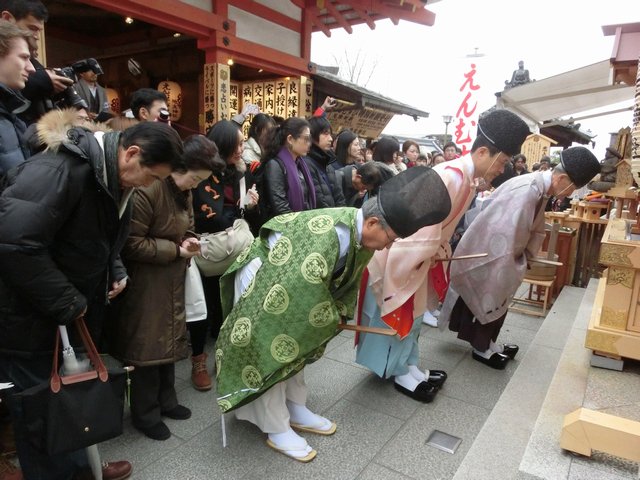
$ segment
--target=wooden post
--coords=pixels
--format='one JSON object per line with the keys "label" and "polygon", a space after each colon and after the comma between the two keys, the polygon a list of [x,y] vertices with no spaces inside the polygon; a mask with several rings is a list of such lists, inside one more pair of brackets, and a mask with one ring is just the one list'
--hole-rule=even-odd
{"label": "wooden post", "polygon": [[640,461],[640,422],[634,421],[584,408],[580,408],[565,416],[561,434],[560,445],[563,449],[590,457],[593,449],[636,462]]}

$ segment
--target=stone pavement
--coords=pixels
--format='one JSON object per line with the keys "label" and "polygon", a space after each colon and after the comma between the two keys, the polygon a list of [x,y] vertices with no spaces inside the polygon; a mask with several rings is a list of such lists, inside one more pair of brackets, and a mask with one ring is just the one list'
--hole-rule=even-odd
{"label": "stone pavement", "polygon": [[[225,416],[228,447],[222,448],[222,428],[213,392],[197,392],[190,385],[190,360],[177,363],[176,380],[179,400],[194,411],[190,421],[166,421],[173,434],[166,442],[151,441],[131,427],[127,414],[124,435],[99,447],[104,460],[128,459],[134,464],[134,480],[293,479],[356,479],[360,480],[441,479],[583,479],[616,480],[637,478],[638,465],[596,453],[592,459],[575,458],[560,450],[558,430],[562,417],[584,403],[589,408],[615,407],[607,411],[639,420],[640,368],[632,367],[621,374],[588,367],[589,352],[581,346],[590,308],[584,288],[566,287],[545,319],[513,313],[508,314],[500,340],[521,346],[520,354],[502,371],[495,371],[471,359],[469,345],[456,339],[453,333],[424,326],[420,342],[422,367],[447,370],[449,379],[434,401],[423,405],[397,392],[391,382],[380,380],[366,369],[354,363],[353,332],[342,332],[328,346],[324,358],[306,368],[306,380],[310,387],[309,408],[337,422],[338,430],[331,438],[308,434],[306,438],[319,454],[310,464],[300,464],[266,447],[265,437],[254,425]],[[463,439],[454,455],[426,446],[426,439],[435,428]],[[576,362],[579,366],[577,375],[570,366]],[[212,360],[213,344],[206,346]],[[563,369],[570,374],[558,377]]]}

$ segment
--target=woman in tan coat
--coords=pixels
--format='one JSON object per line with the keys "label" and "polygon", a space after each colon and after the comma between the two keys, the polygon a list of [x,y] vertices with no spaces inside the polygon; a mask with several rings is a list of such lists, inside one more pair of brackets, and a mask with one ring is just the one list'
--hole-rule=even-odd
{"label": "woman in tan coat", "polygon": [[190,190],[212,174],[221,162],[215,144],[202,135],[193,135],[184,142],[184,162],[187,170],[183,173],[173,173],[164,181],[136,190],[133,197],[133,210],[130,235],[122,253],[130,278],[130,287],[118,308],[113,337],[113,355],[125,363],[136,367],[131,376],[131,412],[133,425],[151,439],[165,440],[172,434],[161,418],[186,419],[191,416],[190,410],[179,404],[174,386],[174,365],[176,361],[186,358],[189,353],[186,334],[184,282],[188,260],[200,252],[199,241],[190,232],[193,228],[193,210]]}

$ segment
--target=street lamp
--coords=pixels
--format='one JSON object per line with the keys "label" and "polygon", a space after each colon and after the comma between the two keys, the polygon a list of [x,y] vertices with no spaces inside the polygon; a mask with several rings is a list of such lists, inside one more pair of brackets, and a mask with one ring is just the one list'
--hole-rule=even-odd
{"label": "street lamp", "polygon": [[443,115],[442,117],[445,124],[445,130],[444,141],[445,145],[447,143],[447,139],[448,125],[452,122],[453,118],[451,115]]}

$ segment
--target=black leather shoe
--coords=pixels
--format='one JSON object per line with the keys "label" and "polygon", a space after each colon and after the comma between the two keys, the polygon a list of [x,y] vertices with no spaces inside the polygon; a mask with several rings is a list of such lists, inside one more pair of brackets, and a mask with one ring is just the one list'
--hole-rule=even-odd
{"label": "black leather shoe", "polygon": [[395,388],[400,392],[416,400],[426,403],[430,403],[434,399],[438,389],[436,386],[424,381],[419,383],[414,391],[412,391],[394,382]]}
{"label": "black leather shoe", "polygon": [[171,437],[171,433],[167,425],[161,421],[156,424],[152,426],[148,427],[134,426],[149,438],[156,440],[166,440]]}
{"label": "black leather shoe", "polygon": [[161,411],[162,415],[172,419],[179,420],[183,420],[187,419],[191,417],[191,410],[181,405],[178,405],[170,410],[165,411]]}
{"label": "black leather shoe", "polygon": [[502,353],[507,356],[511,359],[514,359],[519,350],[519,346],[514,344],[503,344],[503,351]]}
{"label": "black leather shoe", "polygon": [[478,361],[492,368],[500,370],[504,369],[510,358],[504,354],[498,353],[493,353],[489,359],[486,358],[480,355],[475,352],[472,352],[472,356],[474,360]]}
{"label": "black leather shoe", "polygon": [[429,376],[427,382],[437,387],[437,388],[441,388],[444,384],[448,377],[446,372],[441,370],[429,370]]}

